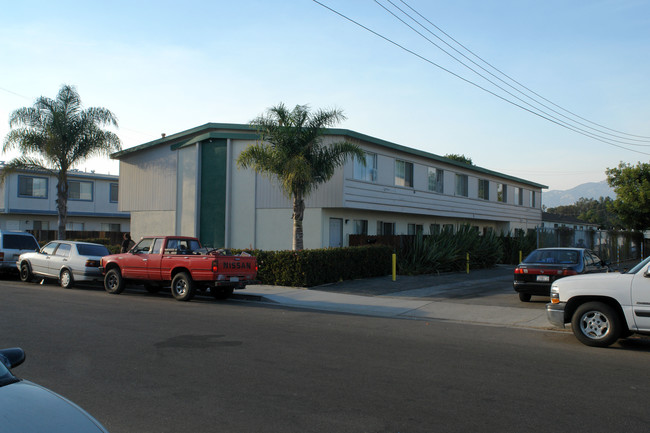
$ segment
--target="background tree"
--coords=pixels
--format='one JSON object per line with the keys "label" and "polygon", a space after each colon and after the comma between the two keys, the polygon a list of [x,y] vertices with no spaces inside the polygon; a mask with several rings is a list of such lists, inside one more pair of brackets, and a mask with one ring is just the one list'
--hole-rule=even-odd
{"label": "background tree", "polygon": [[636,166],[621,162],[618,167],[606,170],[608,184],[613,188],[617,196],[611,206],[612,210],[616,213],[626,228],[631,229],[644,230],[650,228],[650,164],[638,162]]}
{"label": "background tree", "polygon": [[69,190],[67,173],[69,169],[89,158],[108,154],[121,150],[120,139],[113,133],[100,128],[105,125],[118,126],[116,118],[109,110],[99,107],[92,107],[84,110],[79,95],[74,87],[63,84],[55,100],[44,97],[38,98],[32,107],[20,108],[11,113],[9,123],[11,130],[4,140],[3,153],[16,148],[23,154],[6,164],[1,175],[3,180],[9,173],[26,169],[46,171],[57,177],[58,238],[64,240],[67,217],[67,205]]}
{"label": "background tree", "polygon": [[599,229],[609,229],[622,228],[621,222],[611,208],[613,201],[610,197],[601,197],[597,200],[588,198],[581,197],[576,203],[569,205],[564,205],[545,209],[545,211],[554,214],[574,217],[589,223],[598,224]]}
{"label": "background tree", "polygon": [[445,157],[452,160],[466,164],[471,165],[473,165],[472,159],[461,154],[446,154]]}
{"label": "background tree", "polygon": [[338,142],[328,145],[322,145],[322,137],[326,128],[346,119],[339,109],[325,110],[320,109],[312,114],[307,105],[298,105],[291,111],[281,102],[250,123],[258,129],[259,141],[240,154],[237,161],[238,166],[242,168],[251,167],[257,172],[278,180],[282,190],[293,202],[293,250],[303,250],[303,221],[305,205],[303,200],[320,184],[326,182],[332,177],[337,167],[342,166],[348,157],[355,157],[365,164],[365,153],[359,146],[347,141]]}

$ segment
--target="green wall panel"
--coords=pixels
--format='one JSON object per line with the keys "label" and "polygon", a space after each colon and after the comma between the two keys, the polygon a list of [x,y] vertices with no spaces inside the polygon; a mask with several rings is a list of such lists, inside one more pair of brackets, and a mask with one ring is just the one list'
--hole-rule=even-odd
{"label": "green wall panel", "polygon": [[225,241],[226,183],[227,151],[227,141],[223,139],[217,139],[210,142],[202,142],[201,147],[201,182],[199,235],[201,243],[205,246],[217,248],[224,247]]}

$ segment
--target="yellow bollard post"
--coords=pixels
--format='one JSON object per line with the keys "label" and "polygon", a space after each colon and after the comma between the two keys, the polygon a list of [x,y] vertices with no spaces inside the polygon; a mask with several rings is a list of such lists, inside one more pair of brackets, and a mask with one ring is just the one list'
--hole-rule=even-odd
{"label": "yellow bollard post", "polygon": [[392,254],[392,281],[396,281],[396,254]]}
{"label": "yellow bollard post", "polygon": [[467,253],[466,258],[466,271],[468,275],[470,272],[470,257],[469,253]]}
{"label": "yellow bollard post", "polygon": [[520,250],[519,253],[519,263],[523,262],[522,261],[522,250]]}

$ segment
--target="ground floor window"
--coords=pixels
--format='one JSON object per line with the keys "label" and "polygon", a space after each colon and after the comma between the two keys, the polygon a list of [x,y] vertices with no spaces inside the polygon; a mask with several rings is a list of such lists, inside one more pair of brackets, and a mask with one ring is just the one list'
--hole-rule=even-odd
{"label": "ground floor window", "polygon": [[366,220],[353,220],[352,234],[364,235],[368,235],[368,221]]}
{"label": "ground floor window", "polygon": [[419,224],[408,224],[407,231],[408,229],[408,235],[412,235],[421,234],[423,233],[423,225]]}
{"label": "ground floor window", "polygon": [[395,233],[395,223],[378,221],[377,224],[377,235],[394,235]]}

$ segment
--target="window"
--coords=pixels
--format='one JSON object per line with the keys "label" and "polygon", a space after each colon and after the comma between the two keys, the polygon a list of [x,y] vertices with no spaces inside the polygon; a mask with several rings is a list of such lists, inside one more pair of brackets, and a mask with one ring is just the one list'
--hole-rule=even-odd
{"label": "window", "polygon": [[505,184],[497,184],[497,201],[505,203],[507,202],[507,185]]}
{"label": "window", "polygon": [[523,189],[518,187],[515,187],[514,190],[515,204],[521,206],[523,206]]}
{"label": "window", "polygon": [[58,256],[64,257],[68,257],[70,256],[71,246],[70,244],[63,244],[62,242],[56,250],[55,255]]}
{"label": "window", "polygon": [[413,165],[412,163],[400,160],[395,160],[395,185],[400,186],[409,187],[413,187]]}
{"label": "window", "polygon": [[18,195],[22,197],[41,198],[47,198],[48,183],[48,179],[43,177],[22,176],[18,176]]}
{"label": "window", "polygon": [[489,200],[489,181],[484,179],[479,179],[478,184],[478,198],[486,200]]}
{"label": "window", "polygon": [[441,230],[441,228],[440,224],[430,224],[430,235],[439,234]]}
{"label": "window", "polygon": [[353,223],[353,228],[352,226],[353,233],[351,234],[367,235],[368,233],[368,221],[366,220],[354,220]]}
{"label": "window", "polygon": [[535,191],[531,191],[530,200],[530,206],[534,208],[536,207],[536,193]]}
{"label": "window", "polygon": [[442,169],[438,169],[429,167],[428,170],[428,187],[429,191],[435,191],[433,192],[443,193],[444,189],[444,172]]}
{"label": "window", "polygon": [[68,181],[69,191],[69,199],[72,200],[93,201],[93,183],[89,181]]}
{"label": "window", "polygon": [[47,221],[40,221],[34,220],[33,223],[33,230],[49,230],[49,222]]}
{"label": "window", "polygon": [[84,223],[82,222],[67,222],[66,225],[66,230],[69,231],[84,231]]}
{"label": "window", "polygon": [[386,222],[378,221],[377,224],[377,235],[394,235],[395,231],[395,223]]}
{"label": "window", "polygon": [[100,227],[101,231],[106,232],[121,232],[120,228],[121,228],[119,223],[101,223]]}
{"label": "window", "polygon": [[371,182],[376,182],[377,166],[377,155],[373,153],[365,153],[365,167],[356,157],[354,160],[354,171],[353,175],[354,179],[359,180]]}
{"label": "window", "polygon": [[453,233],[454,231],[454,225],[452,224],[444,224],[443,226],[443,230],[444,232]]}
{"label": "window", "polygon": [[114,203],[118,202],[118,198],[119,184],[115,183],[111,183],[110,186],[109,201],[113,203]]}
{"label": "window", "polygon": [[59,244],[58,242],[50,242],[41,249],[42,254],[53,255],[54,252],[56,248]]}
{"label": "window", "polygon": [[455,195],[467,197],[468,195],[468,176],[466,175],[456,174],[455,179]]}
{"label": "window", "polygon": [[406,234],[411,235],[423,234],[423,225],[419,224],[408,224],[407,229],[408,233]]}

